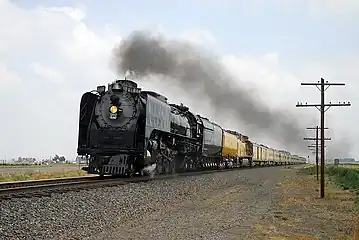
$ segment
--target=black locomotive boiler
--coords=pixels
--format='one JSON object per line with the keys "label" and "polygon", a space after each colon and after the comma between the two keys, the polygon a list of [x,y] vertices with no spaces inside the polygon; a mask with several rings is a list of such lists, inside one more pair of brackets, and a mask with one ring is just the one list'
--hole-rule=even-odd
{"label": "black locomotive boiler", "polygon": [[168,104],[167,98],[157,93],[149,91],[141,91],[135,82],[126,79],[116,81],[108,85],[108,89],[104,86],[97,87],[97,91],[87,92],[81,97],[78,144],[78,154],[87,156],[89,160],[88,173],[104,175],[118,175],[139,173],[146,174],[155,174],[179,172],[203,167],[214,166],[220,157],[220,148],[217,149],[215,145],[207,144],[204,152],[208,153],[205,160],[202,156],[203,148],[203,141],[204,121],[211,124],[208,120],[190,112],[188,107],[182,105]]}

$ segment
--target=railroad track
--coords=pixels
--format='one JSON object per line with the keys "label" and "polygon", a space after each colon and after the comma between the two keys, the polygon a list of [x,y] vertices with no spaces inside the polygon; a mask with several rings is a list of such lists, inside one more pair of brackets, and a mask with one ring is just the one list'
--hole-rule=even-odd
{"label": "railroad track", "polygon": [[4,183],[0,183],[0,201],[16,198],[42,197],[49,196],[54,193],[62,193],[70,191],[77,191],[97,188],[117,186],[132,183],[136,183],[149,181],[170,179],[180,177],[191,176],[215,173],[249,169],[248,167],[240,167],[242,168],[221,169],[202,171],[179,173],[167,175],[157,175],[153,178],[148,177],[116,178],[111,177],[107,178],[101,178],[97,176],[84,177],[68,178],[52,179],[29,181],[12,182]]}
{"label": "railroad track", "polygon": [[80,181],[87,181],[96,180],[100,178],[97,176],[85,176],[83,177],[78,177],[58,178],[49,179],[33,180],[20,181],[6,182],[0,182],[0,189],[14,188],[17,187],[33,186],[47,184],[51,184],[62,183]]}

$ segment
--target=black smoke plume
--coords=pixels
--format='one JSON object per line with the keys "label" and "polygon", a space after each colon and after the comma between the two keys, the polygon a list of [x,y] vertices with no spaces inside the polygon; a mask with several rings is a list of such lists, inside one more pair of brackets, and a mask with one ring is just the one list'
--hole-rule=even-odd
{"label": "black smoke plume", "polygon": [[161,75],[170,81],[179,86],[187,92],[193,95],[193,99],[204,99],[208,98],[216,113],[223,115],[230,113],[233,117],[247,126],[245,134],[254,135],[268,135],[273,139],[281,143],[288,148],[295,149],[301,151],[307,146],[302,141],[303,132],[294,118],[286,111],[272,110],[262,102],[254,98],[250,92],[246,89],[237,87],[234,82],[238,82],[238,79],[234,79],[224,68],[215,56],[208,54],[189,44],[184,42],[169,40],[163,37],[154,36],[147,32],[136,31],[114,48],[114,59],[117,72],[122,75],[129,70],[133,71],[139,79],[140,78],[156,75]]}

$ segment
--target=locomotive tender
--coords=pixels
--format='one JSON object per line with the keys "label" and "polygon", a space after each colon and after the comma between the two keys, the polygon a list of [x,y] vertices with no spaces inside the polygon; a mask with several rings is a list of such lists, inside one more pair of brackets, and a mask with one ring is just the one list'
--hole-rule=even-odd
{"label": "locomotive tender", "polygon": [[227,130],[206,118],[191,112],[188,107],[169,103],[166,97],[154,92],[141,90],[136,83],[130,80],[124,79],[108,84],[108,89],[104,86],[98,86],[96,91],[87,92],[82,95],[80,106],[78,142],[77,154],[88,156],[89,162],[87,169],[88,173],[103,175],[124,175],[143,174],[152,176],[156,174],[168,174],[176,172],[193,171],[226,167],[239,167],[243,165],[276,165],[305,163],[305,158],[290,154],[289,152],[277,150],[251,142],[247,137],[235,131]]}

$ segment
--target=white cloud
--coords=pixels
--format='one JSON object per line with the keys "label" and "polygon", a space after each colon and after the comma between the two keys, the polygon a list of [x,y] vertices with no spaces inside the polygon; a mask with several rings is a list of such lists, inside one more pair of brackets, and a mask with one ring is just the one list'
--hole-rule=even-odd
{"label": "white cloud", "polygon": [[77,21],[81,21],[85,19],[86,15],[85,10],[86,12],[86,7],[82,5],[83,6],[78,6],[77,8],[67,7],[52,7],[48,8],[50,11],[64,13],[72,18]]}
{"label": "white cloud", "polygon": [[5,64],[5,63],[0,62],[0,92],[10,90],[17,86],[18,86],[21,84],[21,80],[19,76],[15,73],[10,70]]}
{"label": "white cloud", "polygon": [[[76,154],[78,110],[81,94],[85,91],[94,89],[96,85],[115,79],[114,74],[109,71],[109,57],[113,46],[120,39],[112,29],[108,29],[106,36],[100,37],[90,29],[82,20],[86,17],[85,8],[78,9],[69,7],[53,8],[38,7],[31,9],[22,9],[7,1],[0,1],[0,78],[0,100],[2,135],[0,154],[10,157],[25,155],[43,157],[50,156],[56,153],[72,157]],[[13,109],[21,109],[20,114]]]}
{"label": "white cloud", "polygon": [[[0,111],[1,115],[0,122],[2,129],[2,139],[0,146],[0,154],[15,157],[21,155],[45,157],[58,153],[73,157],[76,153],[78,111],[81,94],[85,91],[92,90],[99,84],[105,84],[116,77],[109,69],[109,59],[113,45],[121,40],[114,26],[108,25],[104,26],[106,34],[100,37],[84,21],[86,17],[86,7],[73,8],[69,7],[22,9],[8,1],[0,0]],[[241,80],[247,89],[273,107],[280,107],[291,110],[306,126],[316,115],[316,110],[301,110],[294,107],[296,102],[302,100],[318,102],[319,94],[313,89],[308,89],[300,86],[301,81],[311,81],[322,74],[332,80],[337,80],[341,77],[351,78],[350,84],[353,88],[342,90],[343,98],[351,100],[355,104],[356,72],[357,63],[349,59],[329,63],[325,65],[313,62],[293,73],[283,67],[281,56],[274,52],[260,56],[238,55],[223,55],[220,59],[229,72]],[[143,89],[150,88],[165,94],[171,101],[181,101],[203,114],[215,116],[210,107],[197,100],[192,101],[185,92],[158,81],[141,85]],[[337,134],[341,135],[346,127],[355,127],[355,117],[354,110],[341,109],[328,114]],[[215,45],[216,41],[210,31],[192,28],[176,36],[198,44]],[[350,138],[358,137],[359,133],[352,130]],[[236,127],[229,119],[225,124],[230,127]],[[334,99],[340,96],[328,95]],[[21,109],[20,115],[14,109]]]}
{"label": "white cloud", "polygon": [[33,62],[32,65],[32,69],[35,74],[41,77],[45,80],[49,81],[56,84],[56,83],[59,84],[64,81],[64,79],[60,72],[59,72],[55,69],[48,67],[47,67],[42,64],[38,62]]}

